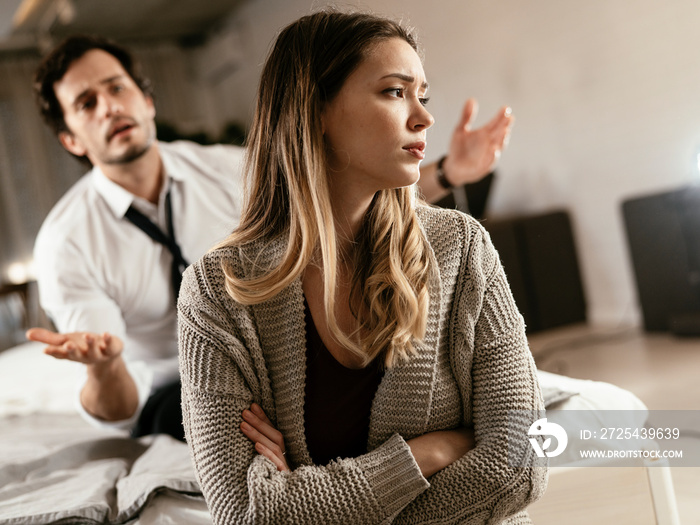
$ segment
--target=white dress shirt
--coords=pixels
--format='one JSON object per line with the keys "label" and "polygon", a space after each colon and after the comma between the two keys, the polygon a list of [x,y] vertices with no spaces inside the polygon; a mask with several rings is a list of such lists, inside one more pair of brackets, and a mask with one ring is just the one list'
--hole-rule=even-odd
{"label": "white dress shirt", "polygon": [[171,281],[171,255],[166,247],[154,241],[124,217],[131,204],[167,233],[164,204],[166,192],[170,189],[174,235],[184,257],[190,263],[195,262],[214,244],[224,238],[239,222],[243,196],[242,183],[243,148],[221,145],[204,147],[190,142],[181,141],[172,143],[159,143],[165,177],[157,206],[132,194],[109,179],[96,167],[80,179],[57,203],[44,222],[37,237],[34,254],[41,304],[60,332],[88,331],[97,333],[108,332],[121,338],[124,343],[124,359],[138,389],[140,403],[136,414],[128,420],[108,423],[94,418],[85,411],[78,398],[78,410],[93,424],[130,429],[135,423],[147,399],[154,389],[178,378],[176,310]]}

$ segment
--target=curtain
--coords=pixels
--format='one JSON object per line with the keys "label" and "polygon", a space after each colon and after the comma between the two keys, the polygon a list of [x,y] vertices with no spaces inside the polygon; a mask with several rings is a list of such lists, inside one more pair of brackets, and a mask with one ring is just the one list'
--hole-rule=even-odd
{"label": "curtain", "polygon": [[[78,161],[67,155],[53,135],[43,123],[35,106],[32,91],[32,78],[38,59],[34,57],[0,58],[0,121],[0,273],[3,282],[21,280],[21,265],[30,266],[34,239],[43,220],[54,204],[85,170]],[[30,269],[27,277],[32,278]]]}
{"label": "curtain", "polygon": [[80,176],[85,170],[83,166],[64,151],[57,140],[44,124],[35,106],[32,90],[32,77],[39,57],[29,55],[16,57],[0,56],[0,169],[0,289],[7,284],[29,282],[28,295],[8,294],[0,297],[0,349],[22,341],[24,324],[47,324],[39,309],[32,267],[32,255],[34,240],[43,220],[57,200]]}

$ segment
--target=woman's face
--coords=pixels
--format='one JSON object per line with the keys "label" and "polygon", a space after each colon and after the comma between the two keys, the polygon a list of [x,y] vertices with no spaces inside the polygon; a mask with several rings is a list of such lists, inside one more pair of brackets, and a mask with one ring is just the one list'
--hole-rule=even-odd
{"label": "woman's face", "polygon": [[359,191],[372,195],[378,190],[412,185],[420,178],[419,165],[424,157],[426,142],[426,131],[435,121],[425,108],[427,85],[421,61],[417,54],[407,42],[398,37],[382,42],[373,47],[354,72],[349,76],[336,96],[325,105],[322,115],[322,123],[328,154],[330,184],[338,189],[338,184],[342,184],[343,191]]}

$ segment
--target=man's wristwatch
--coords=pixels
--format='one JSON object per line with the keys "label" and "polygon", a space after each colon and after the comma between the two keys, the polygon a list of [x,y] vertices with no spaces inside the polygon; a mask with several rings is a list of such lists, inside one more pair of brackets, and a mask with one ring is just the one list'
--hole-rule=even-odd
{"label": "man's wristwatch", "polygon": [[445,172],[443,168],[444,161],[446,160],[446,156],[442,156],[439,160],[437,164],[436,175],[437,180],[441,187],[447,190],[454,188],[454,186],[447,178]]}

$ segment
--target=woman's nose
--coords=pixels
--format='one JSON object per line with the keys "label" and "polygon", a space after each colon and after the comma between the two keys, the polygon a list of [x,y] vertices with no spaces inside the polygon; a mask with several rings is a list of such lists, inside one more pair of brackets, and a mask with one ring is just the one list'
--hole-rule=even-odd
{"label": "woman's nose", "polygon": [[409,123],[409,127],[414,130],[422,130],[430,128],[435,122],[433,117],[423,104],[417,101],[417,105]]}

